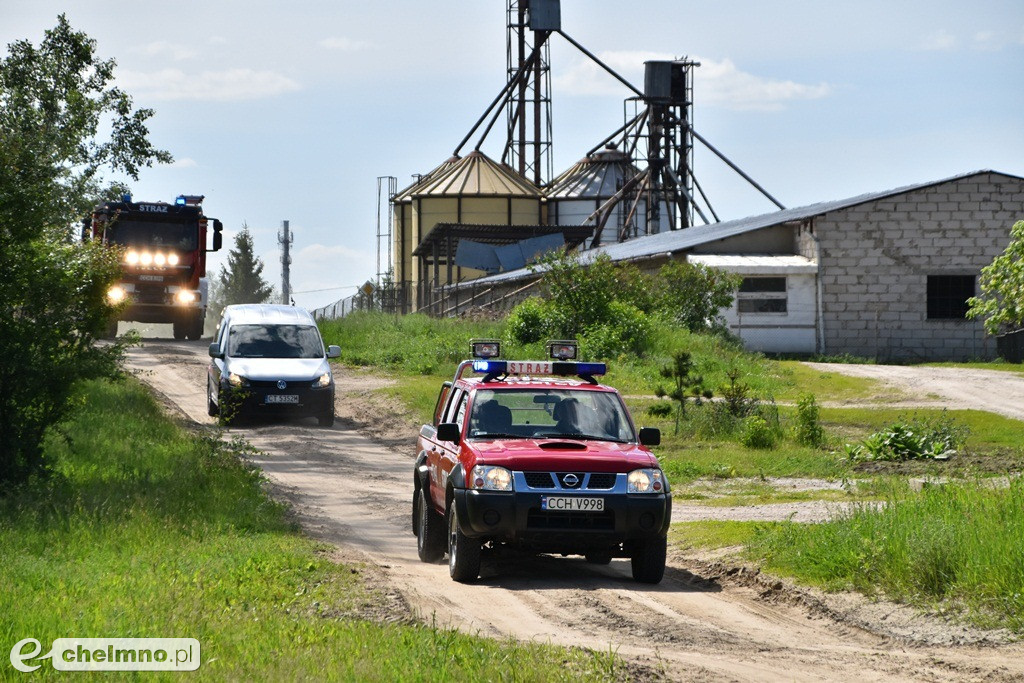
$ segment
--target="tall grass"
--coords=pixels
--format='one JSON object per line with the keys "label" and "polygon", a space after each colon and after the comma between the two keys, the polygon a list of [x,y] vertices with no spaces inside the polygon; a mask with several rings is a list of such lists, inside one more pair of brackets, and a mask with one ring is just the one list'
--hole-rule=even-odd
{"label": "tall grass", "polygon": [[[501,679],[533,680],[604,679],[609,665],[605,655],[476,638],[447,629],[397,624],[382,625],[361,616],[380,612],[381,597],[363,586],[359,567],[332,563],[329,549],[299,535],[283,509],[263,492],[260,474],[240,463],[235,447],[185,433],[165,416],[143,388],[132,380],[117,383],[91,382],[78,389],[76,413],[46,443],[57,469],[51,478],[0,496],[0,645],[8,649],[23,638],[36,638],[46,650],[54,639],[64,637],[194,637],[202,644],[203,663],[197,675],[230,680],[390,680]],[[16,673],[5,663],[0,666],[0,680]],[[39,673],[54,674],[46,662]]]}
{"label": "tall grass", "polygon": [[1024,634],[1024,479],[1016,478],[1003,489],[983,481],[926,488],[919,493],[893,491],[883,507],[863,504],[827,523],[812,525],[785,524],[758,530],[750,544],[751,552],[763,558],[770,568],[831,589],[853,588],[869,594],[880,591],[897,599],[929,608],[964,612],[970,620],[981,625],[1003,627]]}

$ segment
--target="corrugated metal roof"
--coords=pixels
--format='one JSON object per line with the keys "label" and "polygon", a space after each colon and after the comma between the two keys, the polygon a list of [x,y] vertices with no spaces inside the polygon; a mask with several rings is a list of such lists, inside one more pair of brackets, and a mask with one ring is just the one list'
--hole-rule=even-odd
{"label": "corrugated metal roof", "polygon": [[609,150],[582,159],[564,172],[549,184],[544,194],[550,199],[610,198],[621,188],[624,182],[636,175],[639,171],[624,152]]}
{"label": "corrugated metal roof", "polygon": [[414,197],[471,196],[491,196],[539,198],[540,192],[533,184],[510,169],[494,161],[479,151],[474,151],[465,157],[457,160],[447,168],[417,185],[409,194]]}
{"label": "corrugated metal roof", "polygon": [[721,269],[740,274],[776,273],[805,274],[811,274],[816,273],[818,269],[817,262],[804,256],[796,255],[702,254],[688,254],[686,258],[688,262]]}
{"label": "corrugated metal roof", "polygon": [[[581,261],[588,262],[604,252],[615,261],[625,261],[662,254],[676,253],[707,243],[790,222],[805,220],[839,210],[847,209],[863,204],[985,174],[992,174],[1020,180],[1024,178],[990,170],[978,170],[934,181],[906,186],[880,192],[868,193],[845,199],[824,202],[731,221],[638,237],[624,242],[606,245],[580,253]],[[525,268],[481,279],[477,282],[494,282],[517,279],[533,274]]]}
{"label": "corrugated metal roof", "polygon": [[460,157],[456,155],[449,158],[427,173],[422,175],[418,179],[405,188],[397,192],[392,201],[394,202],[409,201],[418,188],[426,183],[431,179],[436,177],[450,168],[458,162]]}

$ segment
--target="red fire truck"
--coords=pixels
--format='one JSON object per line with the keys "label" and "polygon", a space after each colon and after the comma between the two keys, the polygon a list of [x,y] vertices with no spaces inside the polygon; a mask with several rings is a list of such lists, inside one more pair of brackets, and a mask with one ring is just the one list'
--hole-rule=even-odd
{"label": "red fire truck", "polygon": [[[199,339],[203,332],[208,295],[206,275],[206,256],[208,251],[218,251],[222,245],[222,222],[204,215],[202,208],[203,195],[179,195],[173,204],[134,202],[127,194],[120,202],[107,202],[95,208],[90,218],[86,219],[82,237],[101,240],[105,244],[123,249],[123,278],[109,290],[108,296],[112,303],[127,302],[117,319],[148,323],[172,323],[174,339]],[[212,222],[212,248],[207,249],[207,238]],[[108,336],[116,335],[117,320],[113,320]]]}

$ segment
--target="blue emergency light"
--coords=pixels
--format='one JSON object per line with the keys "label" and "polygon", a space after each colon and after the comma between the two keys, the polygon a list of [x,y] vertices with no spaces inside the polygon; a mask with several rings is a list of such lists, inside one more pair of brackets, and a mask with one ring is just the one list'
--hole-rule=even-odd
{"label": "blue emergency light", "polygon": [[520,361],[498,360],[475,360],[472,365],[473,373],[486,374],[489,378],[504,375],[543,375],[592,377],[606,374],[607,367],[605,363],[591,362],[559,361]]}
{"label": "blue emergency light", "polygon": [[183,195],[179,195],[175,200],[175,204],[179,206],[183,206],[186,205],[187,201],[186,197]]}

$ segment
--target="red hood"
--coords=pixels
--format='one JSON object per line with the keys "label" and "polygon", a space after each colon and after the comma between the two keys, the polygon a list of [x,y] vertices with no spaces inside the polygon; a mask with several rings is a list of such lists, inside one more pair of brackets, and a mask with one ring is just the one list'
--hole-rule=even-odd
{"label": "red hood", "polygon": [[474,455],[473,461],[497,465],[520,471],[559,471],[574,470],[594,472],[626,472],[643,467],[659,467],[657,460],[653,454],[644,447],[634,444],[603,441],[584,441],[565,439],[508,439],[489,441],[464,441],[462,447]]}

